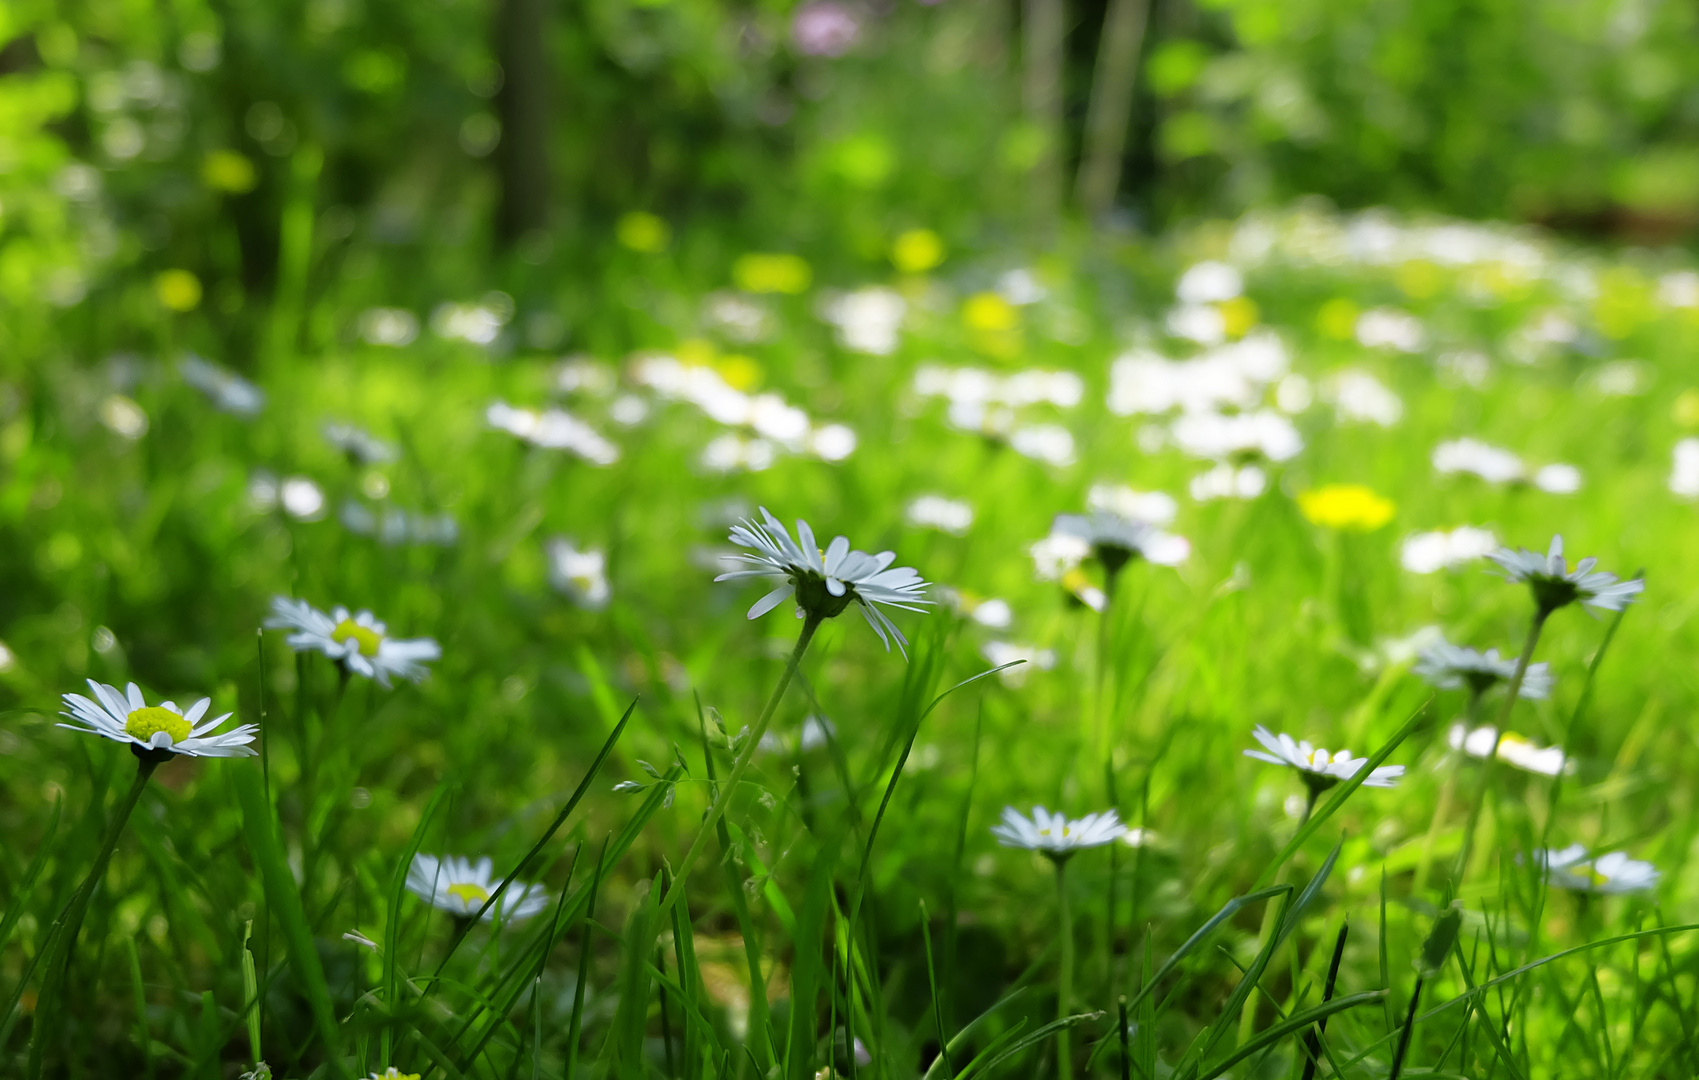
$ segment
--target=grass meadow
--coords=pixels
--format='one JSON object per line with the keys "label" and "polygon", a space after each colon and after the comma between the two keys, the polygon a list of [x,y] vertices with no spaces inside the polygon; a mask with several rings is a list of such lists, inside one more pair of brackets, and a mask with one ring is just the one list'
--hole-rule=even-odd
{"label": "grass meadow", "polygon": [[[757,252],[725,257],[632,214],[590,294],[445,286],[440,271],[342,272],[296,307],[231,327],[194,278],[164,276],[13,324],[7,349],[49,359],[0,367],[0,1075],[26,1077],[814,1078],[1687,1077],[1699,1069],[1699,745],[1695,741],[1699,462],[1699,278],[1676,254],[1580,249],[1532,231],[1299,205],[1141,239],[1113,234],[959,251],[916,229],[877,258],[839,263]],[[823,568],[765,615],[745,617],[771,586],[715,577],[739,567],[729,529],[764,508],[824,557],[837,535],[926,579],[921,612],[882,607],[907,643],[889,650],[859,612],[874,584],[828,589]],[[1548,610],[1485,555],[1500,544],[1544,553],[1560,533],[1568,555],[1645,587],[1616,610],[1572,602]],[[192,756],[159,702],[201,700],[254,730],[253,757]],[[1005,807],[1102,818],[1065,854],[999,842]],[[141,688],[107,740],[55,725],[88,681]],[[1293,768],[1247,757],[1257,726],[1358,757]],[[1499,654],[1481,694],[1432,667],[1440,639]],[[280,596],[329,614],[313,633],[264,627]],[[387,647],[435,641],[387,675]]]}

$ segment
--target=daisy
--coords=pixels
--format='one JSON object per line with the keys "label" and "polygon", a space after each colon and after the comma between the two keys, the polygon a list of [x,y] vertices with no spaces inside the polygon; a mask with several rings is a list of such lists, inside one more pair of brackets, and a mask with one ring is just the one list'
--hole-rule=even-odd
{"label": "daisy", "polygon": [[1558,747],[1540,747],[1520,735],[1508,732],[1499,737],[1497,727],[1489,725],[1470,730],[1463,724],[1455,724],[1448,733],[1448,743],[1454,749],[1483,760],[1494,754],[1496,741],[1496,755],[1498,759],[1526,771],[1549,776],[1572,770],[1562,749]]}
{"label": "daisy", "polygon": [[267,396],[258,386],[229,371],[192,354],[188,354],[179,362],[179,370],[185,381],[205,394],[219,410],[240,416],[253,416],[264,408]]}
{"label": "daisy", "polygon": [[134,753],[143,758],[151,755],[156,764],[174,754],[201,757],[228,757],[253,756],[258,752],[251,746],[257,726],[245,723],[222,734],[211,733],[233,714],[227,713],[202,722],[210,706],[210,698],[202,698],[185,712],[170,700],[149,707],[138,685],[132,682],[122,694],[116,687],[88,680],[94,699],[75,694],[63,694],[63,703],[69,711],[60,714],[76,723],[56,725],[131,744]]}
{"label": "daisy", "polygon": [[[1296,768],[1311,792],[1312,798],[1341,781],[1354,777],[1367,763],[1368,759],[1353,757],[1348,749],[1343,749],[1331,754],[1324,748],[1315,748],[1307,741],[1296,741],[1284,733],[1276,736],[1262,725],[1257,725],[1252,734],[1267,751],[1245,750],[1244,755],[1266,762]],[[1377,767],[1363,782],[1364,787],[1391,788],[1404,772],[1404,765]]]}
{"label": "daisy", "polygon": [[1570,571],[1564,556],[1561,534],[1553,537],[1546,556],[1527,550],[1502,547],[1487,556],[1504,571],[1507,581],[1528,583],[1532,591],[1541,617],[1576,601],[1605,610],[1621,611],[1644,590],[1644,581],[1638,578],[1621,582],[1614,574],[1593,570],[1598,559],[1590,557],[1579,560]]}
{"label": "daisy", "polygon": [[1546,868],[1550,885],[1586,893],[1613,894],[1649,891],[1656,887],[1660,875],[1654,864],[1632,859],[1623,851],[1612,852],[1594,859],[1589,857],[1584,845],[1574,844],[1560,850],[1547,849],[1537,856],[1537,861]]}
{"label": "daisy", "polygon": [[348,456],[351,461],[366,465],[379,465],[394,461],[398,455],[394,446],[351,424],[336,422],[326,422],[321,431],[327,442]]}
{"label": "daisy", "polygon": [[[474,862],[464,858],[451,856],[443,858],[422,853],[415,855],[406,880],[406,887],[430,905],[461,918],[472,918],[504,883],[501,879],[492,879],[492,862],[487,856]],[[483,921],[494,921],[498,915],[509,922],[527,919],[546,909],[549,902],[542,885],[515,882],[502,897],[501,901],[483,913]]]}
{"label": "daisy", "polygon": [[376,619],[368,609],[353,613],[339,605],[327,615],[303,601],[279,596],[273,598],[273,614],[265,622],[266,628],[292,630],[286,642],[297,651],[317,650],[352,672],[373,679],[386,688],[391,686],[391,675],[419,682],[427,675],[422,662],[438,660],[441,655],[440,647],[432,638],[399,639],[388,636],[386,625]]}
{"label": "daisy", "polygon": [[854,601],[888,650],[893,637],[906,658],[906,639],[883,611],[881,604],[916,612],[933,602],[924,596],[925,582],[913,568],[891,566],[896,554],[889,551],[874,555],[851,549],[846,537],[839,535],[823,550],[816,546],[814,533],[806,521],[797,519],[797,542],[793,542],[784,525],[763,507],[761,524],[747,519],[731,529],[730,541],[755,552],[737,556],[748,568],[720,574],[715,581],[758,578],[782,582],[750,607],[747,618],[756,619],[794,595],[798,617],[818,620],[838,616]]}
{"label": "daisy", "polygon": [[1491,530],[1465,526],[1448,531],[1438,530],[1414,534],[1405,540],[1401,549],[1401,562],[1405,570],[1420,574],[1430,574],[1442,569],[1450,568],[1488,555],[1500,545]]}
{"label": "daisy", "polygon": [[549,541],[546,547],[550,581],[554,588],[574,601],[578,606],[591,610],[600,610],[606,607],[611,597],[611,589],[606,576],[606,553],[598,549],[578,550],[570,539],[557,537]]}
{"label": "daisy", "polygon": [[403,1073],[396,1067],[392,1065],[382,1072],[375,1072],[370,1075],[369,1080],[420,1080],[422,1074],[416,1073]]}
{"label": "daisy", "polygon": [[904,516],[910,525],[923,528],[931,528],[953,536],[964,536],[972,525],[974,514],[972,506],[966,502],[935,494],[925,494],[917,497],[908,504]]}
{"label": "daisy", "polygon": [[[1501,682],[1510,682],[1514,676],[1517,664],[1516,658],[1501,658],[1497,649],[1488,649],[1483,653],[1472,648],[1456,645],[1441,639],[1423,650],[1413,670],[1432,685],[1444,689],[1468,688],[1472,695],[1481,695]],[[1547,663],[1541,662],[1529,665],[1519,689],[1519,697],[1532,700],[1544,699],[1549,696],[1554,680]]]}
{"label": "daisy", "polygon": [[1114,809],[1088,815],[1080,819],[1069,820],[1064,814],[1049,812],[1044,806],[1035,806],[1030,820],[1010,806],[1003,809],[1001,824],[992,827],[991,832],[1002,846],[1037,851],[1054,860],[1061,861],[1080,850],[1106,845],[1122,837],[1127,830]]}
{"label": "daisy", "polygon": [[1183,538],[1166,533],[1154,526],[1106,509],[1097,509],[1086,515],[1061,514],[1054,518],[1051,535],[1072,536],[1090,545],[1092,553],[1105,568],[1111,581],[1128,562],[1137,555],[1156,565],[1174,565],[1185,560],[1190,555],[1190,543]]}

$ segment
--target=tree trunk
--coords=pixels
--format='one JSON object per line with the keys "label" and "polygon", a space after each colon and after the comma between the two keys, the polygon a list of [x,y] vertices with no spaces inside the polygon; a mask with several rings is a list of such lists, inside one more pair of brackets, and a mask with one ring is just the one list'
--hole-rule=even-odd
{"label": "tree trunk", "polygon": [[1083,158],[1077,182],[1077,200],[1089,218],[1096,218],[1110,208],[1118,191],[1140,57],[1150,9],[1150,0],[1110,0],[1097,61],[1084,136]]}
{"label": "tree trunk", "polygon": [[529,232],[548,227],[550,180],[548,151],[549,135],[549,71],[547,47],[548,0],[501,0],[496,20],[496,51],[504,74],[496,103],[502,132],[495,156],[502,189],[497,224],[497,238],[505,248]]}
{"label": "tree trunk", "polygon": [[1029,195],[1034,218],[1041,226],[1051,221],[1060,208],[1064,149],[1063,75],[1065,23],[1064,0],[1024,0],[1023,17],[1022,93],[1025,118],[1043,135],[1043,154],[1030,172]]}

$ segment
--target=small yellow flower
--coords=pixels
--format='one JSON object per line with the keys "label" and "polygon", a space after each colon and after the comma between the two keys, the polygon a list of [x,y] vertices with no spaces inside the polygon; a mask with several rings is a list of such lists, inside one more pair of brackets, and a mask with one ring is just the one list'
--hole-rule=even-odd
{"label": "small yellow flower", "polygon": [[1017,326],[1018,312],[1014,306],[996,292],[981,292],[968,298],[962,309],[962,319],[969,329],[984,333],[998,333],[1012,330]]}
{"label": "small yellow flower", "polygon": [[1395,504],[1366,486],[1354,484],[1333,484],[1299,494],[1298,500],[1301,511],[1312,523],[1333,529],[1368,532],[1376,530],[1390,521],[1395,512]]}
{"label": "small yellow flower", "polygon": [[807,262],[796,255],[772,253],[749,253],[738,258],[732,268],[733,279],[741,289],[753,293],[799,294],[807,290],[812,280],[812,272]]}
{"label": "small yellow flower", "polygon": [[621,216],[616,225],[616,237],[621,245],[636,252],[651,254],[662,252],[670,245],[671,231],[666,221],[653,214],[640,211],[631,211]]}
{"label": "small yellow flower", "polygon": [[1357,305],[1347,298],[1337,296],[1323,304],[1316,315],[1316,328],[1321,335],[1338,340],[1347,340],[1353,337],[1359,313]]}
{"label": "small yellow flower", "polygon": [[256,168],[246,156],[231,150],[215,150],[207,155],[202,164],[201,175],[204,183],[214,190],[237,194],[247,193],[256,186],[258,177]]}
{"label": "small yellow flower", "polygon": [[898,270],[906,274],[920,274],[937,267],[945,260],[945,249],[942,239],[930,229],[919,228],[905,231],[895,239],[891,252],[891,260]]}
{"label": "small yellow flower", "polygon": [[198,306],[202,297],[202,286],[197,277],[189,271],[181,269],[169,269],[158,274],[155,279],[155,292],[161,304],[172,311],[187,312]]}
{"label": "small yellow flower", "polygon": [[1236,340],[1241,338],[1260,322],[1260,312],[1256,303],[1248,297],[1239,296],[1220,303],[1218,307],[1223,319],[1224,328],[1228,337]]}
{"label": "small yellow flower", "polygon": [[729,354],[721,357],[712,364],[714,368],[727,384],[740,391],[752,390],[761,383],[762,370],[759,364],[750,357],[740,354]]}
{"label": "small yellow flower", "polygon": [[1687,427],[1699,427],[1699,389],[1690,388],[1684,391],[1677,397],[1672,410],[1673,417],[1677,423]]}

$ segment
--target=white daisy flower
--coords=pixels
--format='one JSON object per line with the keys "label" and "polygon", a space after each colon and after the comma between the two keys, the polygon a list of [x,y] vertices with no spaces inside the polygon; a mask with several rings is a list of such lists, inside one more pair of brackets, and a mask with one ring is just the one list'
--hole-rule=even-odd
{"label": "white daisy flower", "polygon": [[1505,483],[1521,481],[1525,477],[1526,467],[1520,457],[1511,451],[1490,445],[1473,438],[1467,437],[1440,443],[1433,452],[1431,460],[1435,470],[1443,474],[1462,473],[1472,474],[1489,483]]}
{"label": "white daisy flower", "polygon": [[286,642],[297,651],[317,650],[354,673],[373,679],[386,688],[391,686],[391,675],[418,682],[427,674],[422,662],[440,660],[440,646],[432,638],[399,639],[388,636],[386,625],[366,609],[352,614],[346,607],[336,606],[329,614],[319,611],[304,601],[278,596],[273,599],[273,614],[265,622],[266,628],[292,630]]}
{"label": "white daisy flower", "polygon": [[606,552],[599,549],[578,549],[570,539],[555,537],[546,544],[550,581],[554,588],[574,601],[578,606],[591,610],[600,610],[606,607],[611,597],[611,589],[606,576]]}
{"label": "white daisy flower", "polygon": [[1156,527],[1105,509],[1098,509],[1087,515],[1060,514],[1054,518],[1051,534],[1076,537],[1090,545],[1093,554],[1113,578],[1135,555],[1157,565],[1172,566],[1184,561],[1190,555],[1190,544],[1185,538],[1169,534]]}
{"label": "white daisy flower", "polygon": [[417,1073],[403,1073],[396,1067],[391,1065],[382,1072],[373,1072],[367,1080],[420,1080],[421,1074]]}
{"label": "white daisy flower", "polygon": [[[1277,736],[1260,723],[1252,733],[1267,751],[1245,750],[1245,755],[1268,763],[1296,768],[1313,793],[1318,793],[1344,780],[1353,778],[1367,763],[1368,759],[1355,757],[1346,748],[1330,754],[1325,748],[1315,748],[1307,741],[1296,741],[1282,732]],[[1363,783],[1364,787],[1392,788],[1404,772],[1404,765],[1377,767]]]}
{"label": "white daisy flower", "polygon": [[1170,432],[1176,446],[1191,456],[1243,465],[1260,461],[1283,462],[1297,455],[1303,448],[1303,441],[1295,426],[1282,414],[1273,410],[1262,410],[1229,414],[1202,412],[1181,415],[1171,426]]}
{"label": "white daisy flower", "polygon": [[203,722],[211,703],[210,698],[202,698],[185,712],[170,700],[150,707],[136,683],[129,683],[125,693],[110,685],[88,680],[94,699],[75,694],[66,694],[61,698],[68,711],[61,714],[76,723],[56,725],[129,744],[138,756],[157,755],[154,760],[161,761],[171,754],[204,757],[229,757],[254,756],[257,752],[251,745],[258,727],[251,724],[240,725],[220,735],[211,732],[231,716],[230,712]]}
{"label": "white daisy flower", "polygon": [[[1442,639],[1424,648],[1413,670],[1432,685],[1444,689],[1468,688],[1472,694],[1481,695],[1501,682],[1508,683],[1514,676],[1518,661],[1515,657],[1501,658],[1497,649],[1488,649],[1484,653],[1469,647],[1455,645]],[[1525,699],[1538,700],[1549,696],[1554,680],[1547,663],[1539,662],[1528,665],[1518,696]]]}
{"label": "white daisy flower", "polygon": [[1594,859],[1589,857],[1586,848],[1578,843],[1560,850],[1547,849],[1535,857],[1546,868],[1549,883],[1557,887],[1589,893],[1610,894],[1650,891],[1656,887],[1660,875],[1654,864],[1632,859],[1623,851],[1612,852]]}
{"label": "white daisy flower", "polygon": [[1069,820],[1064,814],[1050,812],[1043,806],[1034,806],[1031,820],[1010,806],[1005,806],[1000,824],[990,829],[1002,846],[1038,851],[1058,862],[1083,849],[1106,845],[1122,837],[1127,830],[1114,809],[1088,815],[1080,819]]}
{"label": "white daisy flower", "polygon": [[1534,486],[1543,491],[1553,494],[1572,494],[1580,490],[1583,485],[1583,475],[1580,469],[1574,465],[1563,463],[1554,463],[1542,467],[1536,471],[1532,479]]}
{"label": "white daisy flower", "polygon": [[1464,724],[1455,724],[1448,733],[1448,742],[1451,748],[1483,760],[1496,753],[1498,759],[1525,771],[1551,776],[1567,771],[1574,771],[1560,747],[1540,747],[1520,735],[1509,732],[1499,735],[1496,727],[1489,725],[1470,730]]}
{"label": "white daisy flower", "polygon": [[1178,504],[1172,496],[1160,491],[1142,492],[1126,486],[1101,483],[1092,486],[1087,494],[1088,510],[1112,512],[1130,520],[1154,526],[1165,527],[1172,524],[1178,512]]}
{"label": "white daisy flower", "polygon": [[1023,643],[993,640],[985,643],[981,648],[981,655],[995,667],[1016,664],[998,673],[1000,680],[1012,687],[1023,685],[1030,669],[1050,670],[1055,667],[1057,658],[1054,651]]}
{"label": "white daisy flower", "polygon": [[229,371],[192,354],[188,354],[179,362],[179,370],[185,381],[205,394],[219,410],[240,416],[253,416],[264,408],[267,396],[258,386]]}
{"label": "white daisy flower", "polygon": [[1223,463],[1191,479],[1188,491],[1194,500],[1201,502],[1225,498],[1254,499],[1261,495],[1267,487],[1267,476],[1263,469],[1255,465],[1237,467],[1228,463]]}
{"label": "white daisy flower", "polygon": [[[433,906],[462,918],[474,917],[502,884],[502,879],[492,879],[492,862],[487,856],[474,862],[462,857],[449,856],[442,858],[420,852],[415,856],[406,880],[406,888]],[[549,901],[542,884],[515,882],[498,903],[483,914],[483,921],[490,922],[499,918],[511,922],[530,918],[547,908]]]}
{"label": "white daisy flower", "polygon": [[395,460],[398,455],[395,447],[354,425],[340,422],[326,422],[322,429],[325,440],[359,464],[370,465],[384,464]]}
{"label": "white daisy flower", "polygon": [[1674,447],[1672,469],[1668,482],[1669,490],[1677,496],[1690,499],[1699,498],[1699,438],[1690,437],[1680,440]]}
{"label": "white daisy flower", "polygon": [[1546,615],[1575,601],[1609,611],[1621,611],[1644,590],[1644,581],[1637,578],[1622,582],[1614,574],[1594,570],[1598,559],[1590,557],[1579,560],[1571,571],[1564,557],[1562,535],[1554,535],[1545,557],[1526,549],[1500,548],[1487,556],[1504,571],[1507,581],[1528,583],[1540,611]]}
{"label": "white daisy flower", "polygon": [[797,519],[797,542],[793,542],[784,525],[762,506],[760,524],[748,519],[731,529],[730,541],[755,552],[737,556],[750,568],[721,574],[715,581],[759,578],[783,582],[753,605],[746,616],[754,620],[794,595],[798,617],[829,618],[840,614],[853,600],[888,650],[893,637],[905,658],[907,640],[881,609],[881,604],[915,612],[932,603],[923,593],[927,584],[913,568],[891,566],[896,554],[888,551],[874,555],[851,549],[846,537],[839,535],[823,550],[817,547],[813,531],[806,521]]}
{"label": "white daisy flower", "polygon": [[1468,526],[1462,526],[1449,531],[1441,530],[1413,534],[1404,541],[1401,550],[1401,562],[1405,570],[1420,574],[1428,574],[1463,564],[1488,555],[1499,546],[1497,538],[1490,530]]}
{"label": "white daisy flower", "polygon": [[541,448],[566,450],[595,465],[608,466],[620,458],[620,449],[585,422],[560,408],[551,408],[542,412],[512,406],[502,401],[496,401],[486,408],[486,422],[490,427],[507,432],[524,441]]}
{"label": "white daisy flower", "polygon": [[905,514],[907,522],[915,527],[932,528],[953,536],[964,536],[971,526],[975,513],[969,503],[935,494],[919,495],[908,504]]}

